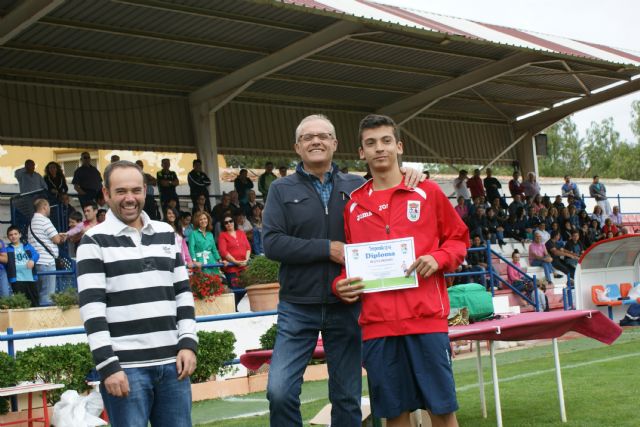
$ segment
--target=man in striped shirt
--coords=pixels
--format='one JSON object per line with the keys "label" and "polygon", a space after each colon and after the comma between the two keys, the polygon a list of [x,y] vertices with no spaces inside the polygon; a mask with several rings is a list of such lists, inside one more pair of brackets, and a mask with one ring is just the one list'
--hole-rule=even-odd
{"label": "man in striped shirt", "polygon": [[139,166],[127,161],[118,161],[107,166],[104,173],[105,181],[104,196],[110,208],[105,221],[86,231],[77,252],[78,283],[81,313],[96,367],[101,378],[101,393],[112,426],[145,427],[149,421],[153,426],[182,427],[191,426],[191,391],[189,377],[195,369],[197,342],[193,297],[190,289],[187,272],[175,241],[175,234],[170,225],[152,220],[142,211],[146,193],[143,174]]}
{"label": "man in striped shirt", "polygon": [[[28,241],[36,250],[40,256],[38,261],[36,270],[40,272],[52,271],[56,271],[55,259],[59,254],[58,245],[63,243],[66,238],[66,233],[58,233],[50,219],[50,203],[45,199],[39,198],[34,201],[34,214],[30,223],[28,233]],[[48,306],[52,304],[50,295],[56,292],[56,275],[40,275],[38,284],[39,294],[39,302],[41,306]]]}

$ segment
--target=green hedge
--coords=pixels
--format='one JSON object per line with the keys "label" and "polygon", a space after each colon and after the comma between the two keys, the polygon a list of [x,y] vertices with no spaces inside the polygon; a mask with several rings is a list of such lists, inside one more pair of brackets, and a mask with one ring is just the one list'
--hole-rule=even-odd
{"label": "green hedge", "polygon": [[[6,387],[11,386],[16,384],[17,380],[15,366],[15,360],[10,356],[4,352],[0,352],[0,387]],[[9,402],[7,398],[0,398],[0,414],[5,414],[8,410],[8,402]]]}
{"label": "green hedge", "polygon": [[192,383],[205,382],[209,380],[215,375],[223,375],[234,371],[233,366],[224,366],[224,362],[229,361],[235,358],[234,348],[236,340],[235,335],[229,331],[218,332],[214,331],[208,332],[202,330],[197,333],[199,341],[198,348],[197,367],[191,378]]}

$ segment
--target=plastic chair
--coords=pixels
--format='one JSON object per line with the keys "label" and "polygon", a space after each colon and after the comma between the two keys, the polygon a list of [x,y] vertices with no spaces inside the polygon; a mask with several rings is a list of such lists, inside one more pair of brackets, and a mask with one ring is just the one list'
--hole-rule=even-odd
{"label": "plastic chair", "polygon": [[[616,299],[612,301],[602,301],[598,299],[597,291],[605,292],[605,287],[601,285],[593,285],[591,289],[592,302],[597,306],[606,306],[608,310],[608,317],[613,321],[613,306],[617,306],[622,305],[622,301]],[[619,289],[617,285],[607,285],[608,290],[610,286],[616,286],[616,292],[619,296]],[[614,298],[614,296],[610,294],[606,295],[611,298]]]}

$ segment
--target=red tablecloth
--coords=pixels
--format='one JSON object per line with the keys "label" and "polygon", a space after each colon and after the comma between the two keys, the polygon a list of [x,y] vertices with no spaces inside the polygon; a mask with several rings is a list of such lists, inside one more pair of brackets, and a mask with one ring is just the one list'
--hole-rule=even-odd
{"label": "red tablecloth", "polygon": [[[449,328],[449,336],[451,340],[489,340],[514,341],[557,338],[570,331],[574,331],[607,344],[611,344],[623,333],[621,328],[598,310],[574,310],[572,311],[533,312],[515,315],[507,318],[480,322],[465,326],[457,326]],[[247,368],[256,370],[265,363],[269,363],[272,355],[272,350],[259,350],[245,353],[240,358],[240,363]],[[323,359],[325,355],[323,346],[320,342],[314,350],[312,358],[317,359]]]}
{"label": "red tablecloth", "polygon": [[597,310],[575,310],[571,311],[529,312],[502,319],[479,322],[465,326],[450,327],[449,334],[451,340],[489,340],[512,341],[557,338],[570,331],[574,331],[607,344],[613,343],[622,334],[622,328],[613,322]]}

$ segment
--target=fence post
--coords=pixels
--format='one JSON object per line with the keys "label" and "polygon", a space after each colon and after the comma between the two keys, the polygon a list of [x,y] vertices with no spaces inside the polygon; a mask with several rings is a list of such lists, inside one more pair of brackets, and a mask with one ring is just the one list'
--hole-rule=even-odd
{"label": "fence post", "polygon": [[494,278],[493,276],[492,257],[490,242],[490,239],[486,239],[486,249],[487,267],[489,275],[490,287],[492,296],[494,296]]}
{"label": "fence post", "polygon": [[539,303],[539,299],[537,291],[537,278],[535,274],[533,276],[533,290],[534,294],[535,310],[536,312],[540,311]]}
{"label": "fence post", "polygon": [[[8,327],[6,331],[6,333],[9,339],[7,341],[8,351],[8,355],[15,359],[15,353],[14,340],[9,337],[14,334],[12,333],[14,332],[12,327]],[[15,413],[18,409],[18,405],[17,396],[12,396],[10,400],[11,400],[11,410]]]}
{"label": "fence post", "polygon": [[622,213],[622,209],[621,202],[620,194],[617,194],[617,203],[618,201],[619,212]]}

